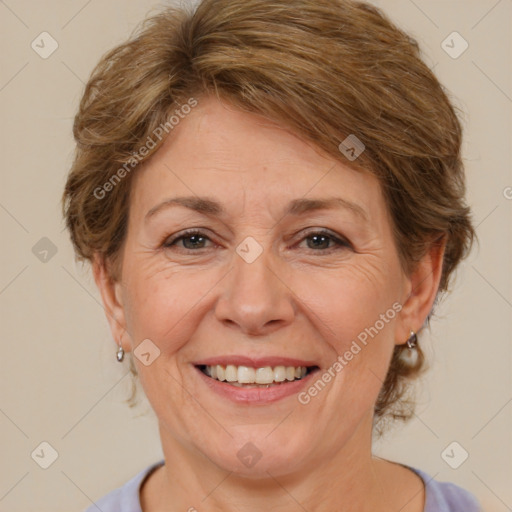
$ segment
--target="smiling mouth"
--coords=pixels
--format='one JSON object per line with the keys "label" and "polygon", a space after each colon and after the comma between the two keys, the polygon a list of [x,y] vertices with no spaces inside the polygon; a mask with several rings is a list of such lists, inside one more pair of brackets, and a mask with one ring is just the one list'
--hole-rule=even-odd
{"label": "smiling mouth", "polygon": [[284,385],[299,380],[320,369],[318,366],[301,366],[297,367],[291,366],[269,366],[257,368],[247,366],[225,365],[196,365],[197,368],[208,377],[214,380],[221,381],[236,387],[251,388],[266,388]]}

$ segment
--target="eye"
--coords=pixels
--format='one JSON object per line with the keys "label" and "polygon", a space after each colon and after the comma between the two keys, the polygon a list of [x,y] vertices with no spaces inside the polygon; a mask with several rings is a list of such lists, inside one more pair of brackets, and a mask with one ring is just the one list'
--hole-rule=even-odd
{"label": "eye", "polygon": [[182,242],[181,249],[190,250],[204,249],[206,241],[210,240],[202,231],[196,230],[191,229],[181,233],[176,236],[166,239],[162,245],[162,247],[167,248],[174,246],[178,246],[178,243]]}
{"label": "eye", "polygon": [[307,247],[315,251],[329,251],[339,249],[344,247],[347,248],[351,248],[350,243],[344,239],[337,236],[326,230],[320,230],[316,231],[312,231],[305,236],[301,241],[307,241]]}
{"label": "eye", "polygon": [[[176,247],[188,251],[194,251],[208,248],[207,242],[211,242],[210,238],[202,231],[197,229],[191,229],[165,239],[161,246],[167,248]],[[313,251],[330,252],[333,250],[345,248],[351,248],[351,244],[346,240],[333,234],[329,231],[325,230],[310,231],[306,236],[302,238],[301,243],[307,240],[307,247]]]}

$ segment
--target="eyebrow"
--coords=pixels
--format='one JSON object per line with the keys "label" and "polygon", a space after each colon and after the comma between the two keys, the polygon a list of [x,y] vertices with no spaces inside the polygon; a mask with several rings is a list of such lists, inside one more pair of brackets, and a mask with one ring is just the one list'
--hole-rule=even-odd
{"label": "eyebrow", "polygon": [[[359,205],[346,199],[339,197],[333,197],[322,199],[308,199],[302,198],[291,201],[283,215],[293,215],[298,216],[310,212],[326,209],[331,209],[342,208],[351,211],[367,223],[369,219],[367,212]],[[145,222],[162,210],[177,206],[181,206],[192,210],[202,214],[219,217],[224,216],[226,212],[222,205],[217,201],[207,197],[189,196],[168,198],[151,208],[145,215]]]}

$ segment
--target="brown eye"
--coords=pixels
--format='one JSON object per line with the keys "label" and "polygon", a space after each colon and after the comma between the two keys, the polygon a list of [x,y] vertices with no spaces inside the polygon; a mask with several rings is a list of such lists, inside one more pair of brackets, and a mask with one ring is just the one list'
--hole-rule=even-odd
{"label": "brown eye", "polygon": [[346,241],[338,237],[327,231],[319,231],[315,232],[311,232],[305,237],[302,239],[307,241],[307,247],[315,251],[328,251],[343,247],[350,248],[350,244]]}
{"label": "brown eye", "polygon": [[[167,248],[177,246],[183,249],[190,250],[194,251],[194,250],[206,248],[205,247],[206,242],[210,240],[205,234],[199,231],[189,231],[181,234],[177,236],[172,237],[168,239],[163,243],[163,247]],[[181,242],[181,246],[177,245]]]}

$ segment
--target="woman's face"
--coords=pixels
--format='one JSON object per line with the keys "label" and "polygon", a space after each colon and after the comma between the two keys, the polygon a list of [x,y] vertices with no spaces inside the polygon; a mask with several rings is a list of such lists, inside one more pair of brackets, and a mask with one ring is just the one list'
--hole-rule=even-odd
{"label": "woman's face", "polygon": [[[164,447],[178,446],[192,456],[205,457],[223,469],[247,475],[281,474],[308,469],[344,450],[349,456],[369,447],[374,405],[388,368],[393,347],[406,341],[410,328],[418,330],[430,308],[428,304],[422,309],[406,303],[414,283],[402,272],[392,235],[392,229],[378,181],[373,175],[352,170],[342,163],[323,156],[290,133],[253,114],[243,113],[206,96],[174,129],[165,144],[134,176],[120,282],[113,284],[112,327],[117,340],[122,337],[125,350],[133,350],[142,386],[158,418]],[[216,366],[232,366],[228,378],[285,380],[268,388],[222,382],[204,374],[199,365]],[[302,379],[290,381],[299,366],[317,367]]]}

